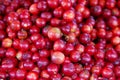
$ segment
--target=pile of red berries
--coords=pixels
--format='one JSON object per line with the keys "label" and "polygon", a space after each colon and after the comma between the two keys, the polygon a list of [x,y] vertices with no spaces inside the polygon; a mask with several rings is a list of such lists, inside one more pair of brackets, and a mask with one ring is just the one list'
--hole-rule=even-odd
{"label": "pile of red berries", "polygon": [[120,80],[120,0],[0,0],[0,80]]}

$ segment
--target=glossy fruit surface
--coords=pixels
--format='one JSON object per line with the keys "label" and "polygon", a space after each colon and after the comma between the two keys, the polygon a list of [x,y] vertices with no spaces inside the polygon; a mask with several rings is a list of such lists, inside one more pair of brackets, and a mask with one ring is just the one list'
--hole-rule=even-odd
{"label": "glossy fruit surface", "polygon": [[65,57],[63,53],[58,51],[54,51],[56,52],[52,52],[51,55],[51,59],[53,63],[58,64],[62,64],[64,61]]}
{"label": "glossy fruit surface", "polygon": [[120,80],[120,0],[0,0],[0,80]]}

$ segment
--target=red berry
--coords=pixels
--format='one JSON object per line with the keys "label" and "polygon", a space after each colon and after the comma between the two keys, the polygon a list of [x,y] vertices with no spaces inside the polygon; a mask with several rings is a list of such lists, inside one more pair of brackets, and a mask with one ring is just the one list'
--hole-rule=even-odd
{"label": "red berry", "polygon": [[63,13],[63,18],[64,20],[69,22],[73,20],[75,17],[75,12],[71,10],[67,10],[67,11]]}
{"label": "red berry", "polygon": [[64,62],[65,58],[64,54],[62,52],[56,51],[54,52],[52,52],[51,55],[51,61],[56,64],[62,64]]}
{"label": "red berry", "polygon": [[35,3],[31,5],[29,9],[30,13],[34,14],[38,14],[39,13],[39,9],[37,8],[37,4]]}
{"label": "red berry", "polygon": [[31,80],[37,80],[38,78],[38,74],[34,72],[31,71],[27,73],[26,78],[26,79]]}
{"label": "red berry", "polygon": [[8,48],[12,46],[12,40],[9,38],[4,38],[2,42],[2,46],[6,48]]}
{"label": "red berry", "polygon": [[69,76],[73,75],[75,71],[75,67],[73,63],[64,63],[62,67],[62,71],[64,75]]}
{"label": "red berry", "polygon": [[61,38],[62,34],[60,29],[56,27],[53,27],[48,30],[48,35],[49,39],[54,41]]}
{"label": "red berry", "polygon": [[102,72],[102,76],[106,78],[110,78],[113,74],[113,70],[109,68],[105,68],[107,67],[103,68]]}

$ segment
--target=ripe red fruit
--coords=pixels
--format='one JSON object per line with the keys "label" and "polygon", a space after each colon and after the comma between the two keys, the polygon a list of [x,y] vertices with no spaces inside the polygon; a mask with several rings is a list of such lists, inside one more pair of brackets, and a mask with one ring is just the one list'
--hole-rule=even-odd
{"label": "ripe red fruit", "polygon": [[6,77],[6,75],[4,71],[0,71],[0,78],[5,79]]}
{"label": "ripe red fruit", "polygon": [[35,46],[39,49],[41,49],[45,48],[46,43],[45,40],[46,39],[41,38],[43,39],[39,39],[35,42]]}
{"label": "ripe red fruit", "polygon": [[6,38],[2,40],[2,45],[4,48],[8,48],[12,46],[12,40],[10,38]]}
{"label": "ripe red fruit", "polygon": [[38,74],[40,73],[40,69],[37,67],[35,67],[31,70],[34,72]]}
{"label": "ripe red fruit", "polygon": [[97,65],[94,65],[91,70],[92,70],[92,73],[99,75],[100,75],[102,67],[101,69],[101,66]]}
{"label": "ripe red fruit", "polygon": [[35,3],[36,4],[32,4],[29,9],[30,13],[34,14],[38,14],[39,13],[39,9],[37,8],[37,4]]}
{"label": "ripe red fruit", "polygon": [[81,4],[78,4],[78,6],[77,4],[75,8],[77,12],[82,13],[84,10],[85,8],[86,7]]}
{"label": "ripe red fruit", "polygon": [[120,44],[119,44],[117,45],[116,45],[115,49],[118,53],[119,55],[120,53]]}
{"label": "ripe red fruit", "polygon": [[51,26],[55,26],[53,27],[59,26],[60,22],[60,20],[56,18],[52,18],[54,19],[51,19],[50,24],[51,22]]}
{"label": "ripe red fruit", "polygon": [[16,73],[17,69],[16,68],[11,71],[9,73],[11,79],[15,79],[16,77]]}
{"label": "ripe red fruit", "polygon": [[58,80],[120,80],[120,22],[120,0],[0,0],[0,80]]}
{"label": "ripe red fruit", "polygon": [[4,57],[6,52],[6,49],[4,48],[0,48],[0,58]]}
{"label": "ripe red fruit", "polygon": [[56,64],[62,64],[63,63],[65,59],[65,55],[61,52],[57,51],[55,51],[51,53],[51,61]]}
{"label": "ripe red fruit", "polygon": [[27,38],[28,34],[27,31],[23,30],[20,31],[19,30],[17,34],[19,39],[23,39]]}
{"label": "ripe red fruit", "polygon": [[88,70],[83,70],[79,73],[79,77],[84,79],[88,79],[90,75],[90,74]]}
{"label": "ripe red fruit", "polygon": [[82,53],[81,58],[82,63],[87,64],[85,63],[90,63],[91,59],[91,56],[87,53]]}
{"label": "ripe red fruit", "polygon": [[18,69],[16,72],[16,79],[25,79],[26,75],[26,71],[23,69]]}
{"label": "ripe red fruit", "polygon": [[69,33],[66,37],[66,41],[72,43],[76,41],[76,35],[73,33]]}
{"label": "ripe red fruit", "polygon": [[60,2],[62,7],[64,8],[62,9],[69,9],[72,5],[72,4],[70,0],[63,0]]}
{"label": "ripe red fruit", "polygon": [[54,42],[53,49],[56,51],[63,51],[65,48],[65,42],[62,40],[58,40]]}
{"label": "ripe red fruit", "polygon": [[90,10],[87,8],[86,7],[82,13],[83,17],[86,18],[90,17]]}
{"label": "ripe red fruit", "polygon": [[61,30],[59,28],[55,27],[51,28],[48,30],[48,35],[49,39],[54,41],[61,38],[62,34]]}
{"label": "ripe red fruit", "polygon": [[49,57],[50,53],[51,52],[46,49],[41,49],[43,50],[39,50],[39,57]]}
{"label": "ripe red fruit", "polygon": [[72,51],[70,54],[70,60],[73,62],[77,62],[81,60],[81,56],[79,51]]}
{"label": "ripe red fruit", "polygon": [[14,31],[19,31],[21,28],[20,21],[16,20],[14,21],[10,24],[10,28]]}
{"label": "ripe red fruit", "polygon": [[26,40],[22,41],[20,41],[19,47],[21,51],[25,51],[29,50],[30,45],[28,41]]}
{"label": "ripe red fruit", "polygon": [[2,61],[1,65],[1,69],[4,71],[9,71],[14,69],[16,65],[16,59],[14,58],[4,58]]}
{"label": "ripe red fruit", "polygon": [[111,39],[111,43],[114,45],[116,45],[120,43],[120,37],[119,36],[115,36]]}
{"label": "ripe red fruit", "polygon": [[93,26],[92,25],[88,25],[86,24],[82,26],[81,31],[84,33],[91,33],[91,32],[93,28]]}
{"label": "ripe red fruit", "polygon": [[[6,37],[6,33],[4,31],[0,30],[0,41],[4,39]],[[8,35],[9,37],[9,34]]]}
{"label": "ripe red fruit", "polygon": [[52,14],[49,12],[45,12],[41,13],[41,18],[45,19],[46,21],[50,21],[51,17],[52,19]]}
{"label": "ripe red fruit", "polygon": [[30,29],[32,25],[32,22],[28,19],[23,19],[21,23],[22,28],[26,30]]}
{"label": "ripe red fruit", "polygon": [[32,56],[32,61],[34,62],[39,61],[39,57],[40,58],[38,53],[34,53]]}
{"label": "ripe red fruit", "polygon": [[90,42],[91,37],[90,34],[84,33],[82,34],[80,34],[79,41],[84,44],[88,44],[86,43]]}
{"label": "ripe red fruit", "polygon": [[109,16],[108,23],[109,27],[114,28],[118,26],[118,20],[116,16],[111,16],[110,18]]}
{"label": "ripe red fruit", "polygon": [[49,63],[48,59],[46,58],[40,58],[37,62],[37,66],[42,69],[45,69]]}
{"label": "ripe red fruit", "polygon": [[37,18],[36,21],[36,25],[40,28],[44,27],[46,24],[46,23],[45,19],[39,18]]}
{"label": "ripe red fruit", "polygon": [[54,16],[58,18],[62,17],[63,11],[62,7],[57,7],[59,8],[55,8],[53,12]]}
{"label": "ripe red fruit", "polygon": [[10,13],[6,16],[6,20],[4,21],[8,21],[6,22],[10,23],[14,21],[18,20],[18,14],[16,12],[13,11],[9,12]]}
{"label": "ripe red fruit", "polygon": [[30,19],[30,14],[28,9],[20,8],[17,10],[17,14],[18,13],[21,20],[24,19]]}
{"label": "ripe red fruit", "polygon": [[31,71],[27,73],[26,78],[28,80],[37,80],[38,78],[38,74],[34,72]]}
{"label": "ripe red fruit", "polygon": [[105,6],[110,9],[114,8],[115,4],[116,6],[116,1],[114,0],[106,0],[106,5]]}
{"label": "ripe red fruit", "polygon": [[92,7],[91,8],[91,12],[93,16],[97,16],[101,15],[102,11],[102,10],[101,6],[94,6]]}
{"label": "ripe red fruit", "polygon": [[49,64],[47,68],[47,70],[50,75],[54,75],[58,73],[59,70],[58,65],[54,64]]}
{"label": "ripe red fruit", "polygon": [[97,5],[99,0],[90,0],[89,3],[91,6],[96,6]]}
{"label": "ripe red fruit", "polygon": [[16,55],[16,50],[13,48],[8,48],[5,55],[7,56],[5,57],[15,57]]}
{"label": "ripe red fruit", "polygon": [[5,25],[4,21],[0,20],[0,30],[4,30],[6,28]]}
{"label": "ripe red fruit", "polygon": [[37,5],[37,8],[41,11],[45,11],[46,10],[48,6],[46,1],[39,1]]}
{"label": "ripe red fruit", "polygon": [[23,67],[25,70],[29,70],[33,69],[34,65],[34,63],[30,60],[28,61],[24,61],[23,63]]}
{"label": "ripe red fruit", "polygon": [[114,49],[111,49],[106,51],[106,55],[105,55],[107,60],[114,62],[118,57],[118,55]]}
{"label": "ripe red fruit", "polygon": [[110,17],[112,13],[110,9],[104,9],[103,12],[103,14],[102,14],[104,18],[109,18]]}
{"label": "ripe red fruit", "polygon": [[73,75],[75,71],[75,67],[73,63],[64,63],[62,67],[62,71],[64,75],[69,76]]}
{"label": "ripe red fruit", "polygon": [[105,68],[107,67],[103,68],[102,72],[102,76],[106,78],[110,78],[113,74],[113,70],[109,68]]}
{"label": "ripe red fruit", "polygon": [[114,69],[115,74],[118,78],[120,75],[120,66],[116,66]]}
{"label": "ripe red fruit", "polygon": [[41,80],[48,79],[50,78],[49,72],[48,74],[47,70],[43,70],[40,75],[42,78],[45,78]]}
{"label": "ripe red fruit", "polygon": [[63,13],[63,19],[68,22],[72,21],[75,17],[75,12],[71,10],[69,10]]}
{"label": "ripe red fruit", "polygon": [[57,7],[58,7],[58,1],[60,0],[48,0],[47,2],[49,7],[53,9]]}
{"label": "ripe red fruit", "polygon": [[60,80],[61,79],[61,75],[59,74],[55,74],[57,75],[53,75],[52,74],[51,79],[55,80],[53,79],[56,79]]}

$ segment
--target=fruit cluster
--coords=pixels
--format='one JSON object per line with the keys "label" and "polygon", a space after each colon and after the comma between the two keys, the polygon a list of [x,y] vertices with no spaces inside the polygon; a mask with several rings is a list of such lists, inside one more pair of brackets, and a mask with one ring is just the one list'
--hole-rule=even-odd
{"label": "fruit cluster", "polygon": [[0,80],[120,80],[120,0],[0,0]]}

